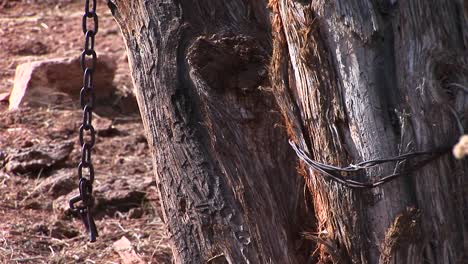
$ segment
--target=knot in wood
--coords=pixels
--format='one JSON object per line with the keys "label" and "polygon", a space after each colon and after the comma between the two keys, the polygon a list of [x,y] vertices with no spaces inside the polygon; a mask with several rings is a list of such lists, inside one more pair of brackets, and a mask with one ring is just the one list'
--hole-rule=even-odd
{"label": "knot in wood", "polygon": [[259,86],[265,81],[267,76],[266,71],[267,55],[258,42],[252,38],[244,36],[220,37],[215,35],[209,38],[202,36],[196,39],[189,49],[187,57],[192,72],[195,72],[194,80],[198,78],[212,89],[219,92],[224,92],[231,91],[245,93],[255,90]]}

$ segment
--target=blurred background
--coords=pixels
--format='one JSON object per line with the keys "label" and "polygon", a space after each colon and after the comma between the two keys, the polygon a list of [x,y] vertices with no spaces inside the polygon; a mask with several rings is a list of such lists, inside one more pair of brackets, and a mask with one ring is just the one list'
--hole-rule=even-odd
{"label": "blurred background", "polygon": [[77,133],[83,118],[78,98],[82,83],[82,74],[78,58],[85,42],[80,22],[84,11],[84,1],[55,0],[6,0],[0,2],[0,230],[0,263],[171,263],[171,255],[160,217],[160,204],[153,175],[150,155],[132,88],[125,48],[120,32],[104,1],[98,1],[99,31],[96,37],[95,49],[98,56],[98,65],[94,80],[97,96],[97,106],[92,120],[97,132],[97,141],[92,158],[96,173],[94,189],[97,224],[99,235],[97,243],[87,243],[87,235],[81,220],[72,215],[68,208],[68,199],[78,193],[77,165],[81,156]]}

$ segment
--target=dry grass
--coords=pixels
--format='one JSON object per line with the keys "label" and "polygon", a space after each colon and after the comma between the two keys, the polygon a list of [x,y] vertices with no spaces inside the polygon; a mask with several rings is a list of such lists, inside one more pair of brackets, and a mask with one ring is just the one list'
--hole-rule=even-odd
{"label": "dry grass", "polygon": [[[137,207],[143,212],[141,217],[133,218],[131,212],[118,212],[114,215],[105,216],[97,221],[100,235],[97,242],[92,244],[86,242],[87,238],[80,220],[66,218],[52,210],[52,197],[44,193],[34,193],[43,182],[43,177],[48,175],[50,171],[42,171],[36,175],[17,175],[0,170],[0,259],[5,263],[120,263],[119,257],[111,246],[124,235],[131,241],[137,254],[148,263],[170,263],[171,255],[167,239],[164,235],[164,226],[157,213],[160,207],[158,194],[154,187],[147,190],[145,202]],[[18,111],[0,114],[0,123],[2,127],[0,141],[0,150],[18,149],[28,141],[34,143],[76,139],[76,123],[80,121],[81,112],[68,109],[57,110],[24,108]],[[146,143],[134,143],[131,139],[142,138],[142,123],[133,121],[114,125],[118,131],[126,131],[126,133],[118,136],[99,139],[94,160],[97,173],[97,185],[105,181],[107,177],[152,177],[151,161]],[[79,149],[75,148],[63,167],[74,167],[79,155]],[[69,238],[59,237],[65,230],[74,232],[80,235]],[[54,226],[62,226],[63,230],[53,235]]]}
{"label": "dry grass", "polygon": [[392,257],[397,250],[407,245],[411,244],[420,239],[420,229],[419,231],[420,214],[421,214],[419,210],[415,208],[407,208],[407,210],[396,216],[394,221],[390,227],[386,230],[385,238],[380,247],[380,257],[379,264],[385,264],[392,263]]}

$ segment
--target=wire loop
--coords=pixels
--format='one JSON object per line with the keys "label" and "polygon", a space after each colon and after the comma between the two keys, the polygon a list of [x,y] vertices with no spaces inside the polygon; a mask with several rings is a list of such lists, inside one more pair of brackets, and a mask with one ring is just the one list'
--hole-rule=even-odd
{"label": "wire loop", "polygon": [[[290,139],[289,143],[300,159],[312,169],[334,181],[343,185],[349,188],[360,189],[364,189],[375,188],[393,180],[404,174],[412,172],[426,165],[437,158],[450,151],[451,147],[448,147],[430,151],[425,151],[411,152],[394,157],[364,161],[356,164],[345,167],[339,167],[327,164],[321,163],[311,159],[309,155],[305,151],[301,149]],[[381,176],[376,182],[361,182],[347,178],[341,173],[357,173],[384,163],[393,162],[405,161],[412,158],[420,157],[425,156],[427,157],[414,164],[410,165],[409,164],[407,169],[384,176]],[[366,176],[374,180],[375,176]]]}

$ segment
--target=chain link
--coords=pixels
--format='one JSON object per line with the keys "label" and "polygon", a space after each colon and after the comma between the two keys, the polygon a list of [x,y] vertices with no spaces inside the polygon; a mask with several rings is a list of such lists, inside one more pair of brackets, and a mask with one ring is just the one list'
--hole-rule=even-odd
{"label": "chain link", "polygon": [[[96,11],[97,0],[85,0],[85,11],[82,20],[82,28],[84,35],[84,47],[80,57],[80,62],[83,73],[83,86],[80,91],[80,105],[83,110],[82,124],[79,129],[79,140],[81,147],[81,159],[78,166],[79,190],[79,195],[70,199],[69,204],[72,211],[80,214],[86,228],[89,232],[89,240],[93,243],[98,235],[92,212],[94,201],[92,194],[94,178],[95,178],[94,169],[91,158],[92,148],[94,147],[96,139],[96,133],[92,123],[92,116],[95,105],[96,98],[93,83],[93,76],[96,68],[97,60],[97,55],[94,49],[95,41],[95,37],[98,31],[98,17]],[[88,21],[93,21],[93,26],[88,29]],[[81,202],[78,207],[74,204]]]}
{"label": "chain link", "polygon": [[[92,7],[90,11],[90,2],[89,0],[85,0],[85,12],[82,18],[82,29],[84,34],[85,34],[90,31],[91,31],[95,34],[97,34],[98,30],[98,17],[96,11],[96,0],[92,0]],[[87,26],[88,20],[90,18],[94,19],[93,20],[94,26],[93,24],[93,29],[89,30]]]}

